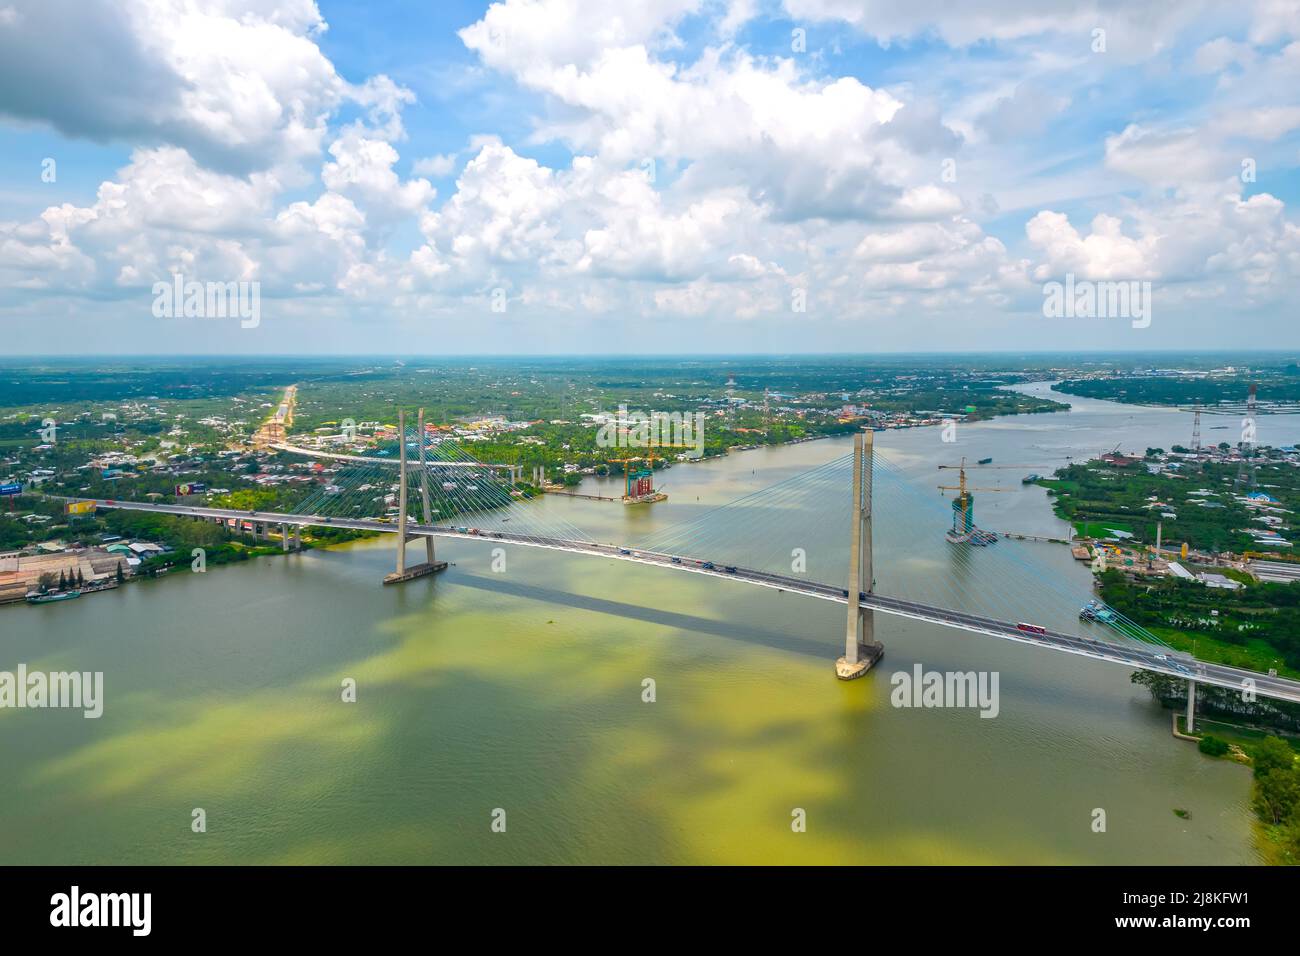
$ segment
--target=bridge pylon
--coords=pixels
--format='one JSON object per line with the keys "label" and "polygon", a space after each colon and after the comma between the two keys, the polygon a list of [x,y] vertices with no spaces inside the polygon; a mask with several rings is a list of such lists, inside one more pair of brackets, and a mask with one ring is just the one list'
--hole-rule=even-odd
{"label": "bridge pylon", "polygon": [[872,497],[873,431],[868,429],[855,435],[853,460],[850,564],[847,587],[848,597],[845,654],[836,661],[836,675],[843,680],[853,680],[866,674],[883,655],[883,645],[874,639],[874,609],[861,606],[860,594],[870,594],[874,588],[872,536]]}
{"label": "bridge pylon", "polygon": [[[400,409],[398,414],[399,450],[399,504],[396,570],[383,579],[384,585],[398,583],[445,570],[447,562],[434,560],[433,537],[408,534],[408,479],[407,446],[405,428],[405,411]],[[428,491],[423,420],[423,408],[419,413],[419,461],[420,483],[424,519],[426,524],[432,524],[430,502]],[[406,543],[424,536],[428,561],[408,567],[406,563]]]}

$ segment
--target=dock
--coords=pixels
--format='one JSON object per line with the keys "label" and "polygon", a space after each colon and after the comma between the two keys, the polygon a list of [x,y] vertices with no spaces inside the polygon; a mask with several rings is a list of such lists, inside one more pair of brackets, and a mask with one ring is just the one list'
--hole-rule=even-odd
{"label": "dock", "polygon": [[553,491],[547,490],[544,494],[570,497],[589,500],[608,501],[614,502],[620,500],[620,498],[567,491]]}
{"label": "dock", "polygon": [[1068,540],[1051,537],[1028,534],[1001,532],[993,532],[1000,537],[1007,539],[1031,541],[1068,545],[1072,543]]}

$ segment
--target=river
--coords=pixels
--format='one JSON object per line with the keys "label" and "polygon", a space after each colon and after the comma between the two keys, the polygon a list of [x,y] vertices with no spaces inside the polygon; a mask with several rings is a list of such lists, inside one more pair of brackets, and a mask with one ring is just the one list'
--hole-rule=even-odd
{"label": "river", "polygon": [[[0,669],[104,671],[106,708],[98,721],[74,711],[0,709],[0,863],[1087,863],[1240,864],[1261,862],[1252,842],[1249,770],[1205,757],[1170,735],[1170,720],[1121,667],[909,621],[877,620],[887,657],[869,677],[845,684],[832,676],[844,629],[843,606],[692,575],[530,549],[510,549],[503,574],[480,542],[440,542],[448,572],[393,588],[378,584],[394,559],[391,541],[365,543],[171,576],[60,604],[0,610]],[[881,433],[879,452],[920,487],[933,488],[959,456],[1050,467],[1122,446],[1128,450],[1190,442],[1191,414],[1073,398],[1070,413],[1005,418],[959,428],[956,444],[942,443],[938,428]],[[642,507],[550,497],[535,506],[591,532],[595,540],[631,540],[845,453],[844,438],[740,453],[662,473],[670,501]],[[995,720],[970,709],[892,708],[889,674],[918,664],[942,671],[997,670],[1002,700]],[[952,558],[938,521],[878,519],[877,564],[881,591],[932,581]],[[1008,491],[976,496],[980,525],[1002,531],[1065,536],[1041,488],[1020,485],[1021,469],[979,473]],[[1091,579],[1060,544],[1008,541],[996,544],[1086,593]],[[968,585],[997,591],[1000,574],[980,551],[964,566]],[[1260,440],[1282,444],[1300,437],[1293,415],[1262,421]],[[1205,420],[1205,442],[1237,432],[1232,419]],[[206,812],[206,833],[191,831],[193,809]],[[356,703],[342,702],[340,686],[355,679]],[[794,811],[804,810],[807,832],[792,832]],[[642,701],[644,679],[655,681],[655,702]],[[505,810],[505,833],[491,827],[495,810]],[[1105,811],[1105,832],[1094,831],[1095,810]]]}

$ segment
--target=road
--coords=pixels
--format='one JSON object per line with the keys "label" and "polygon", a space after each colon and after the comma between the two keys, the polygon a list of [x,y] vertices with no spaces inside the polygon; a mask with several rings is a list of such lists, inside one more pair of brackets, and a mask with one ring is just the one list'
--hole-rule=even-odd
{"label": "road", "polygon": [[[271,442],[268,447],[274,450],[316,458],[321,458],[372,465],[382,465],[396,467],[400,465],[400,457],[372,457],[325,451],[298,446],[283,442]],[[492,464],[469,460],[450,461],[429,459],[423,467],[432,470],[440,468],[474,470],[489,472],[495,469],[508,469],[515,467],[508,464]],[[417,458],[408,455],[407,472],[418,471],[422,468]],[[436,445],[429,444],[426,449],[436,448]]]}
{"label": "road", "polygon": [[[1033,645],[1100,660],[1236,690],[1253,685],[1255,695],[1300,703],[1300,681],[1218,664],[1196,661],[1163,648],[1110,642],[1051,630],[1041,633],[1028,632],[1010,622],[871,593],[860,594],[861,606],[887,614]],[[847,604],[848,592],[842,587],[768,572],[615,545],[497,531],[483,532],[451,526],[409,524],[407,534],[518,545],[642,564],[716,577]],[[353,519],[137,502],[95,499],[97,507],[303,526],[326,526],[396,534],[397,525],[374,519]]]}

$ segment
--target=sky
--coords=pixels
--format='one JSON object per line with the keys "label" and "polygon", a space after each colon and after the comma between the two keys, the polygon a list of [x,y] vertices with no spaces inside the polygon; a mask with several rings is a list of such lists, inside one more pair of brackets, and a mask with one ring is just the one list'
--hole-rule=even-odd
{"label": "sky", "polygon": [[[0,0],[0,354],[628,354],[1300,348],[1300,0],[1119,0],[1085,4],[1063,0],[503,0],[491,4],[437,0]],[[1122,315],[1061,307],[1054,285],[1075,290],[1121,282],[1134,298]],[[224,316],[202,295],[185,315],[185,283],[244,290],[244,313]]]}

